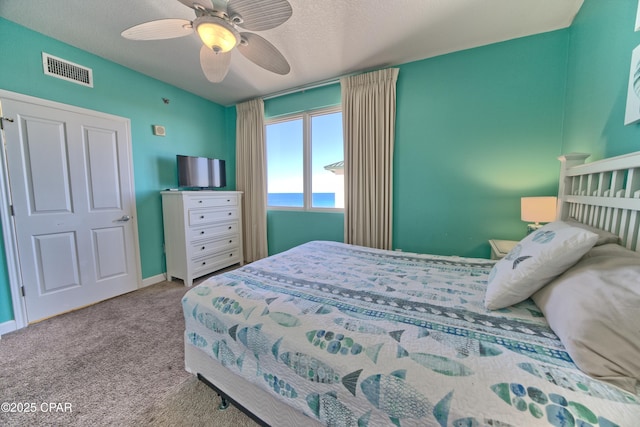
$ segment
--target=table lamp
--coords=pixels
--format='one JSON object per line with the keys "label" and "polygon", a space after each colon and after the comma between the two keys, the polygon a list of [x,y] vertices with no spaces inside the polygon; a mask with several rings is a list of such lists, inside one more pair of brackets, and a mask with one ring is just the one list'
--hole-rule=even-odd
{"label": "table lamp", "polygon": [[530,222],[527,227],[527,234],[541,227],[540,223],[552,222],[556,219],[557,197],[548,197],[521,197],[521,217],[522,221]]}

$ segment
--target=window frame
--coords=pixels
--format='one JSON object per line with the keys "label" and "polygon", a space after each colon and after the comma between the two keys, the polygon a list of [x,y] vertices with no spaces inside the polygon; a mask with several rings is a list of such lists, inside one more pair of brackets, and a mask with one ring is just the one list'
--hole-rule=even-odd
{"label": "window frame", "polygon": [[[312,207],[312,200],[312,124],[312,117],[342,112],[342,106],[340,105],[308,110],[300,112],[279,116],[267,119],[264,123],[265,142],[265,154],[267,177],[267,198],[267,210],[310,212],[344,212],[344,208],[328,207]],[[268,164],[269,164],[266,135],[268,126],[275,124],[296,120],[302,119],[303,163],[303,207],[289,206],[270,206],[268,203]],[[343,154],[344,152],[344,139],[343,141]]]}

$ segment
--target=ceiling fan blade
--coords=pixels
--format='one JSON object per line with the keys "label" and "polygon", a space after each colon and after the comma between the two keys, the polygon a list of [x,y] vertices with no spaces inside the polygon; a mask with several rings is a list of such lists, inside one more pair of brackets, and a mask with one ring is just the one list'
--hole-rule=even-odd
{"label": "ceiling fan blade", "polygon": [[200,60],[202,69],[207,79],[213,83],[220,83],[225,77],[229,69],[231,60],[231,51],[223,53],[216,53],[211,49],[203,45],[200,51]]}
{"label": "ceiling fan blade", "polygon": [[275,46],[259,35],[251,33],[240,33],[243,40],[237,47],[242,54],[248,59],[260,67],[278,74],[285,75],[290,72],[290,66],[285,58]]}
{"label": "ceiling fan blade", "polygon": [[161,19],[140,24],[129,28],[122,31],[121,35],[125,38],[133,40],[157,40],[175,38],[185,36],[190,34],[194,31],[191,26],[191,21],[182,19]]}
{"label": "ceiling fan blade", "polygon": [[274,28],[282,24],[292,16],[292,8],[287,0],[230,0],[227,7],[227,12],[232,21],[235,15],[239,15],[242,19],[242,22],[237,22],[237,25],[245,29],[253,31],[261,31]]}
{"label": "ceiling fan blade", "polygon": [[179,0],[181,3],[193,9],[197,9],[199,8],[195,5],[199,5],[205,8],[210,10],[214,9],[213,5],[211,1],[212,0]]}

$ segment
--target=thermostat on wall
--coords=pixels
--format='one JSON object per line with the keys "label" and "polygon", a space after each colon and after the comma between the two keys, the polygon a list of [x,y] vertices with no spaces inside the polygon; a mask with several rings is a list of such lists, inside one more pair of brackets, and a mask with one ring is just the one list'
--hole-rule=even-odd
{"label": "thermostat on wall", "polygon": [[153,134],[157,136],[164,136],[166,135],[165,128],[164,126],[158,125],[154,125],[152,126],[153,130]]}

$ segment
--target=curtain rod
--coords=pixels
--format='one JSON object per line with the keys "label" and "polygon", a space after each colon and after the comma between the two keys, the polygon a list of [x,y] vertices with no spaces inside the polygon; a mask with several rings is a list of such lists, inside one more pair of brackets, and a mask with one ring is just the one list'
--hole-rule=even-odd
{"label": "curtain rod", "polygon": [[263,100],[266,100],[282,96],[313,89],[335,84],[340,82],[340,78],[331,78],[333,79],[326,80],[292,88],[270,94],[263,97]]}
{"label": "curtain rod", "polygon": [[279,91],[268,95],[262,96],[262,99],[265,100],[276,98],[282,96],[300,92],[339,83],[342,77],[348,77],[356,75],[378,70],[382,68],[376,67],[375,68],[367,69],[354,72],[343,75],[338,77],[320,81],[313,83]]}

